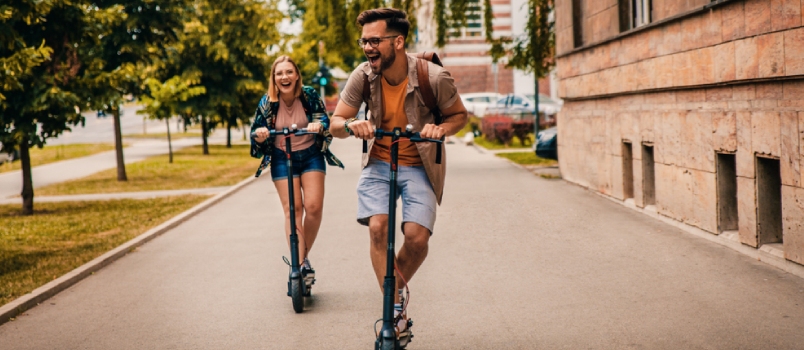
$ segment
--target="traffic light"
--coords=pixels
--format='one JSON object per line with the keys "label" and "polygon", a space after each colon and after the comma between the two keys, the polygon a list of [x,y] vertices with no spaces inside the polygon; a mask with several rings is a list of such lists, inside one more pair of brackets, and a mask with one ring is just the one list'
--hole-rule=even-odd
{"label": "traffic light", "polygon": [[313,78],[312,80],[313,84],[321,86],[326,86],[330,83],[331,79],[331,75],[328,68],[323,66],[322,66]]}

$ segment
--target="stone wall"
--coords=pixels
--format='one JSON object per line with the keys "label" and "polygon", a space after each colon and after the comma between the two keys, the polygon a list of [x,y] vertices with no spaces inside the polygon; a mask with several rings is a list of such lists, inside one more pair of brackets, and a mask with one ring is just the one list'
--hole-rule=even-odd
{"label": "stone wall", "polygon": [[736,158],[739,231],[740,242],[757,248],[757,207],[755,156],[780,159],[782,187],[783,246],[786,259],[804,264],[804,177],[801,167],[804,150],[804,114],[800,105],[804,99],[804,79],[774,83],[752,84],[705,89],[640,94],[582,101],[566,101],[559,117],[559,156],[562,175],[565,179],[624,201],[624,184],[622,142],[629,141],[633,149],[633,198],[635,206],[644,207],[643,194],[641,145],[651,145],[654,153],[656,210],[661,214],[718,235],[716,153],[734,154]]}
{"label": "stone wall", "polygon": [[[707,0],[652,0],[654,23],[622,33],[609,27],[618,20],[619,1],[614,0],[556,0],[557,66],[560,96],[566,101],[558,117],[560,167],[564,178],[617,199],[626,200],[627,193],[631,191],[635,206],[646,207],[643,194],[651,185],[643,176],[642,149],[651,146],[654,160],[653,164],[655,207],[658,213],[715,234],[721,233],[723,226],[736,226],[740,243],[754,247],[780,240],[763,234],[773,224],[763,220],[780,212],[781,240],[785,258],[804,265],[804,176],[801,168],[804,148],[804,0],[734,0],[712,4]],[[720,212],[729,199],[719,198],[718,193],[734,195],[736,190],[736,223],[723,224],[723,218],[733,216],[734,205],[726,215]],[[775,171],[781,180],[781,198],[767,195],[768,181],[764,175]],[[722,172],[718,172],[718,158],[736,168],[727,186]],[[575,48],[576,25],[580,25],[584,38],[583,46]],[[632,156],[629,164],[624,164],[626,145],[630,143]],[[589,25],[597,33],[587,35]]]}

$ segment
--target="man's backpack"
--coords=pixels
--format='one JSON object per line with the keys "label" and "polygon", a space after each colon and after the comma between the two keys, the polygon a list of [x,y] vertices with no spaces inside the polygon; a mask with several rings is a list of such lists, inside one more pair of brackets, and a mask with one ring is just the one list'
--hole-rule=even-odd
{"label": "man's backpack", "polygon": [[[443,65],[438,56],[435,52],[423,52],[416,54],[417,62],[417,76],[418,78],[420,91],[425,104],[433,113],[435,124],[438,125],[442,123],[442,115],[437,105],[435,96],[429,80],[429,69],[427,61],[431,62],[443,67]],[[364,101],[370,101],[370,86],[368,78],[368,75],[364,75],[363,98]],[[365,115],[368,116],[368,103],[366,103],[365,111]]]}

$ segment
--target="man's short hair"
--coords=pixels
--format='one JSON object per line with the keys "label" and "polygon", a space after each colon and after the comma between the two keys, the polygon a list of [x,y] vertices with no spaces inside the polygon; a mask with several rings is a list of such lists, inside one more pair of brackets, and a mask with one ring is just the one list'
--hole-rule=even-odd
{"label": "man's short hair", "polygon": [[378,8],[364,11],[357,16],[357,23],[361,26],[381,20],[385,20],[388,31],[392,31],[401,34],[406,40],[410,27],[410,23],[407,18],[407,14],[401,10],[393,8]]}

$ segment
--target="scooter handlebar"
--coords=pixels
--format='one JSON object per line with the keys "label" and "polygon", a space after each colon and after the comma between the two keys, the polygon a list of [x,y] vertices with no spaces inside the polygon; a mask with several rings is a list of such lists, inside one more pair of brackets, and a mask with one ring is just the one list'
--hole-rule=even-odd
{"label": "scooter handlebar", "polygon": [[[290,128],[285,128],[281,130],[269,130],[269,137],[273,136],[288,135],[299,136],[311,134],[319,134],[316,132],[310,132],[305,128],[299,129],[295,129],[295,124],[293,124],[295,130],[288,129]],[[252,140],[257,138],[257,133],[252,131],[251,136]]]}
{"label": "scooter handlebar", "polygon": [[[445,139],[444,135],[439,139],[423,138],[419,132],[411,132],[412,127],[408,124],[407,131],[401,131],[397,130],[393,131],[387,131],[380,128],[375,128],[375,138],[380,139],[387,136],[392,137],[398,134],[398,138],[404,138],[408,139],[412,142],[431,142],[439,145],[436,149],[436,155],[435,164],[441,164],[442,156],[442,145]],[[364,140],[364,147],[363,152],[367,153],[367,145]],[[353,136],[354,134],[350,129],[349,134]]]}

